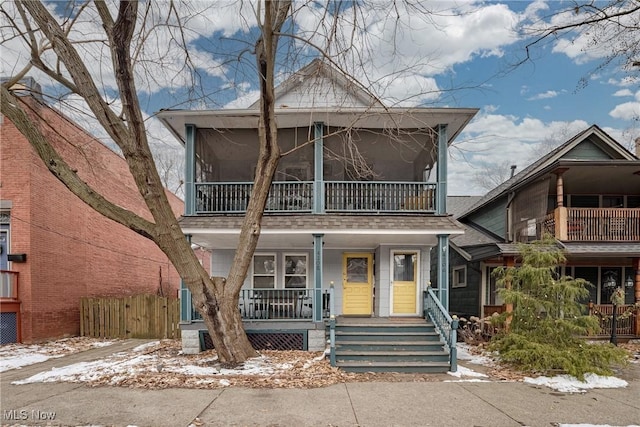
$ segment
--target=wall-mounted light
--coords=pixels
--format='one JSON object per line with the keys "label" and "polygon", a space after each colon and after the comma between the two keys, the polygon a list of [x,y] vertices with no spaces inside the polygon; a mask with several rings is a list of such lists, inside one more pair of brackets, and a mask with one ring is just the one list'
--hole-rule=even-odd
{"label": "wall-mounted light", "polygon": [[634,281],[631,275],[628,275],[625,281],[625,288],[630,289],[634,286]]}
{"label": "wall-mounted light", "polygon": [[617,287],[617,283],[616,278],[617,274],[613,271],[607,271],[604,276],[605,276],[604,280],[602,284],[603,288],[605,292],[610,293]]}

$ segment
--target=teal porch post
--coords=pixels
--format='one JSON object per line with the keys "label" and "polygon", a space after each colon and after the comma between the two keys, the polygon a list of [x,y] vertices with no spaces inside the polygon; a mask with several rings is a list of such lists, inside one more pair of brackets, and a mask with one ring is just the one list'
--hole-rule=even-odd
{"label": "teal porch post", "polygon": [[314,122],[314,183],[313,190],[314,194],[313,207],[313,214],[320,214],[325,212],[324,200],[323,153],[323,134],[324,126],[322,122]]}
{"label": "teal porch post", "polygon": [[[181,277],[180,284],[180,323],[192,323],[192,303],[191,294],[189,290],[186,286],[182,278]],[[190,244],[192,235],[185,235],[185,236]]]}
{"label": "teal porch post", "polygon": [[196,126],[188,123],[185,127],[186,140],[185,145],[185,201],[184,205],[185,215],[195,215],[195,183],[194,185],[195,177],[195,150]]}
{"label": "teal porch post", "polygon": [[436,205],[436,214],[443,215],[447,213],[446,201],[447,193],[447,179],[448,167],[447,163],[448,157],[448,149],[447,124],[441,124],[437,126],[438,138],[437,163]]}
{"label": "teal porch post", "polygon": [[449,249],[449,235],[438,235],[438,244],[437,248],[438,254],[438,266],[437,270],[438,284],[438,297],[445,310],[449,311],[449,255],[448,257]]}
{"label": "teal porch post", "polygon": [[313,234],[314,242],[314,288],[313,321],[316,322],[322,322],[322,293],[323,271],[323,238],[324,234]]}

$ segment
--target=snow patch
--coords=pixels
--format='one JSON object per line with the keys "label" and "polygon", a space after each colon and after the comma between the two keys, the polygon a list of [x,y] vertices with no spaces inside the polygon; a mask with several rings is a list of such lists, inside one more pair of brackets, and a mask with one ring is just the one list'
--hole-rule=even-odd
{"label": "snow patch", "polygon": [[530,384],[545,386],[561,392],[570,393],[583,393],[590,389],[605,388],[624,388],[628,386],[627,382],[621,379],[614,377],[601,376],[589,373],[585,375],[585,380],[581,381],[572,376],[566,375],[561,375],[553,377],[545,377],[543,376],[535,378],[525,377],[523,381]]}
{"label": "snow patch", "polygon": [[489,377],[485,374],[474,371],[468,368],[459,365],[456,372],[452,372],[450,371],[446,373],[450,375],[458,378],[465,377],[478,377],[485,378]]}

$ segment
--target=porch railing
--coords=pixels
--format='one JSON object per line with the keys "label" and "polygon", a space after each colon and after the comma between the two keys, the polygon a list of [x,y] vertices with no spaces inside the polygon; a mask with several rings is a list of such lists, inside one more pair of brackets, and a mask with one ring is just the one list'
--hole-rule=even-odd
{"label": "porch railing", "polygon": [[333,212],[435,212],[435,192],[436,184],[431,184],[420,182],[376,182],[326,181],[325,186],[326,211]]}
{"label": "porch railing", "polygon": [[[289,321],[313,321],[314,289],[246,289],[241,291],[239,298],[239,309],[243,320],[256,321],[284,320]],[[328,290],[324,290],[322,294],[322,312],[323,318],[329,318],[330,295]],[[192,309],[192,320],[202,320],[201,316],[196,310]]]}
{"label": "porch railing", "polygon": [[18,283],[19,273],[14,271],[4,270],[0,270],[0,299],[18,300]]}
{"label": "porch railing", "polygon": [[450,359],[450,369],[453,373],[457,371],[457,349],[456,345],[457,339],[457,332],[459,320],[455,316],[453,319],[444,308],[431,287],[428,287],[424,294],[424,311],[425,317],[431,320],[439,331],[449,349]]}
{"label": "porch railing", "polygon": [[[196,213],[241,213],[246,212],[249,199],[254,183],[240,182],[220,182],[216,183],[196,183]],[[303,181],[296,182],[273,182],[270,191],[265,209],[266,212],[310,212],[312,208],[313,196],[313,182]]]}
{"label": "porch railing", "polygon": [[[420,182],[380,182],[324,181],[324,199],[319,203],[324,203],[323,209],[328,212],[385,212],[389,213],[424,212],[431,213],[436,211],[436,184]],[[195,205],[196,213],[242,213],[246,211],[253,184],[248,182],[195,183]],[[314,183],[310,181],[290,181],[285,182],[273,182],[264,212],[311,212],[314,207]]]}
{"label": "porch railing", "polygon": [[[616,307],[616,335],[621,336],[635,336],[638,332],[637,323],[640,319],[638,319],[639,311],[634,305],[620,305]],[[613,313],[613,304],[595,304],[589,303],[589,314],[597,317],[599,321],[600,331],[596,336],[608,337],[612,335]]]}
{"label": "porch railing", "polygon": [[[624,242],[640,240],[640,208],[566,208],[567,212],[566,235],[566,241],[617,241]],[[542,229],[563,240],[559,232],[561,224],[557,223],[556,215],[552,213],[544,217]]]}

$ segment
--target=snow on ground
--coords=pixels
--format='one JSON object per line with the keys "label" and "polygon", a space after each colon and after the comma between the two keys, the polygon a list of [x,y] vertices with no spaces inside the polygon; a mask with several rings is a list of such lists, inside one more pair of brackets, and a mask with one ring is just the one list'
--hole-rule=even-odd
{"label": "snow on ground", "polygon": [[12,344],[8,344],[0,346],[0,372],[23,367],[37,363],[43,362],[52,358],[59,358],[69,354],[76,353],[87,349],[112,345],[114,341],[107,341],[88,338],[69,338],[36,345]]}
{"label": "snow on ground", "polygon": [[469,363],[474,364],[490,367],[495,366],[495,362],[492,358],[485,355],[478,354],[474,354],[473,347],[465,343],[457,343],[457,354],[458,360],[463,360]]}
{"label": "snow on ground", "polygon": [[624,388],[628,386],[627,382],[619,378],[607,376],[601,376],[594,374],[586,374],[583,382],[572,376],[566,375],[561,375],[553,377],[547,377],[543,376],[535,378],[525,377],[523,381],[526,383],[545,386],[561,392],[570,393],[583,393],[590,389],[613,388]]}
{"label": "snow on ground", "polygon": [[[65,365],[62,359],[59,366],[15,382],[16,385],[40,382],[82,382],[96,385],[133,386],[153,388],[180,387],[224,387],[232,385],[262,386],[315,387],[348,380],[349,374],[330,366],[325,353],[314,353],[298,351],[285,352],[267,351],[232,370],[221,365],[213,351],[204,352],[197,355],[185,355],[181,353],[179,340],[163,340],[145,343],[125,352],[116,352],[102,359]],[[38,345],[13,344],[0,346],[0,372],[9,370],[101,346],[110,345],[115,342],[86,338],[72,338]],[[458,343],[459,362],[457,371],[447,373],[456,379],[446,381],[458,381],[475,382],[503,380],[510,377],[501,373],[506,371],[498,365],[495,355],[481,352],[480,348]],[[519,376],[514,379],[568,393],[581,393],[594,388],[624,388],[629,384],[625,381],[614,377],[604,377],[588,374],[583,382],[566,375],[552,377],[524,378]],[[488,367],[490,376],[470,368],[469,364]]]}
{"label": "snow on ground", "polygon": [[467,368],[463,366],[458,366],[456,372],[448,372],[449,375],[459,378],[465,377],[488,378],[488,375],[474,371],[471,369]]}

